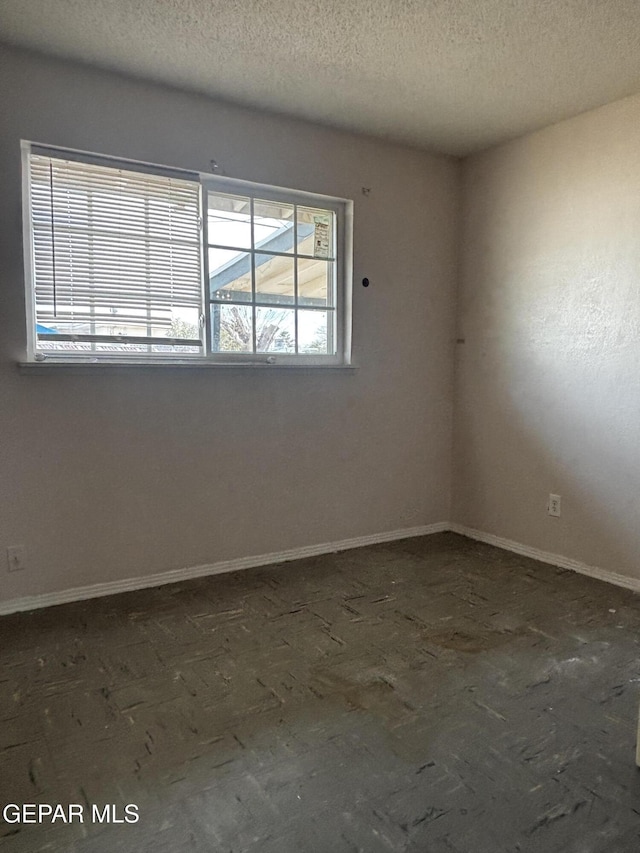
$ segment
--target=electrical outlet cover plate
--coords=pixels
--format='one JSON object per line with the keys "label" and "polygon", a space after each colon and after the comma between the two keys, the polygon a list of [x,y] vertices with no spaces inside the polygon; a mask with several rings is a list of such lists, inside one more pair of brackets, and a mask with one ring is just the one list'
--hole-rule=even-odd
{"label": "electrical outlet cover plate", "polygon": [[550,494],[548,504],[548,514],[553,517],[561,517],[561,496],[552,494]]}

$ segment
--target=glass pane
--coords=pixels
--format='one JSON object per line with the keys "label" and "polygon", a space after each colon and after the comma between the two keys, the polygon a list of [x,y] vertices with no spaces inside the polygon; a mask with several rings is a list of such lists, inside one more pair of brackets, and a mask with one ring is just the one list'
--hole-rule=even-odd
{"label": "glass pane", "polygon": [[295,352],[295,310],[283,308],[269,308],[257,307],[256,312],[256,352]]}
{"label": "glass pane", "polygon": [[294,206],[290,204],[272,201],[254,200],[254,234],[256,249],[277,252],[293,252],[294,234]]}
{"label": "glass pane", "polygon": [[298,349],[299,353],[316,354],[335,354],[335,337],[333,329],[334,312],[301,310],[298,313]]}
{"label": "glass pane", "polygon": [[170,325],[168,332],[168,337],[180,339],[200,339],[200,324],[199,326],[200,312],[197,308],[179,308],[181,309],[173,308]]}
{"label": "glass pane", "polygon": [[300,305],[315,306],[333,305],[334,301],[333,275],[335,266],[335,262],[316,259],[298,258],[298,297]]}
{"label": "glass pane", "polygon": [[[200,310],[194,307],[165,305],[154,308],[153,312],[144,308],[135,307],[127,309],[127,313],[124,317],[117,308],[112,308],[109,317],[91,310],[88,306],[84,308],[84,319],[79,316],[76,320],[51,323],[47,325],[37,322],[38,349],[59,352],[89,352],[134,353],[159,352],[178,353],[200,353]],[[188,344],[152,344],[139,341],[128,341],[127,338],[142,338],[146,337],[162,339],[172,338],[192,342]],[[66,335],[89,336],[113,336],[115,341],[56,340],[56,336]]]}
{"label": "glass pane", "polygon": [[251,257],[250,253],[221,249],[210,249],[208,250],[209,262],[209,291],[211,300],[250,301],[252,297],[251,276]]}
{"label": "glass pane", "polygon": [[239,248],[251,248],[251,220],[250,199],[245,197],[208,192],[208,243],[224,246],[231,246]]}
{"label": "glass pane", "polygon": [[334,257],[333,235],[335,215],[334,211],[304,207],[297,207],[297,232],[298,242],[297,249],[298,253],[312,256],[318,258],[328,259]]}
{"label": "glass pane", "polygon": [[256,300],[259,302],[294,303],[294,258],[256,253],[255,258]]}
{"label": "glass pane", "polygon": [[212,303],[211,308],[211,324],[212,352],[253,352],[252,308],[249,306]]}

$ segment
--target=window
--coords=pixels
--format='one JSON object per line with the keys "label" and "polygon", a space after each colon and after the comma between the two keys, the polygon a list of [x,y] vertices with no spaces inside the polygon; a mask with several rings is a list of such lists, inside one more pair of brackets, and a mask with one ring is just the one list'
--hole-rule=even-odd
{"label": "window", "polygon": [[349,202],[287,190],[23,143],[24,155],[29,359],[37,361],[116,362],[200,362],[331,365],[349,362],[348,233]]}

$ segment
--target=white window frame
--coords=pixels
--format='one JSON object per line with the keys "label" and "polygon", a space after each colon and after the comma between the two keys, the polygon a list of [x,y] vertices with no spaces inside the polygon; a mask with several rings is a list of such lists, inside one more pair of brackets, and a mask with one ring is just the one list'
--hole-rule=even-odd
{"label": "white window frame", "polygon": [[[353,232],[353,204],[351,200],[242,180],[160,166],[154,164],[63,148],[22,140],[23,218],[26,316],[27,322],[27,364],[50,365],[125,365],[234,366],[345,367],[351,365],[352,250]],[[182,176],[199,181],[201,197],[201,254],[203,327],[201,331],[203,350],[202,354],[107,353],[85,352],[43,353],[37,349],[36,323],[34,242],[31,224],[30,158],[33,149],[64,159],[74,159],[114,168],[123,167],[133,171],[147,172],[163,176]],[[334,240],[336,265],[335,280],[335,354],[212,352],[210,323],[212,302],[209,290],[207,219],[207,195],[209,191],[246,196],[255,199],[288,203],[330,210],[336,214]],[[255,286],[251,300],[245,303],[255,311]],[[251,255],[260,250],[252,244]],[[298,307],[296,292],[295,303],[291,307]]]}

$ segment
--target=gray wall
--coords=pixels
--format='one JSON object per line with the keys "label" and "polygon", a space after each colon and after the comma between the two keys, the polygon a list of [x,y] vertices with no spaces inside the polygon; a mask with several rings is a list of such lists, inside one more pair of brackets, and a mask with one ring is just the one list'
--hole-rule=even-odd
{"label": "gray wall", "polygon": [[[30,565],[23,573],[0,572],[0,598],[5,599],[448,520],[450,512],[453,311],[455,294],[458,164],[452,160],[304,123],[232,107],[202,98],[3,48],[0,66],[3,107],[0,144],[0,559],[8,545],[25,544]],[[21,375],[16,367],[25,347],[21,219],[20,138],[205,171],[214,157],[231,176],[355,199],[354,371],[131,370],[80,375]],[[366,291],[358,283],[365,274],[372,282]]]}
{"label": "gray wall", "polygon": [[[640,578],[640,224],[640,97],[628,98],[466,160],[463,171],[464,200],[458,335],[467,342],[457,345],[457,406],[455,419],[454,518],[459,523],[619,573]],[[562,518],[553,520],[545,512],[549,492],[562,495]]]}

